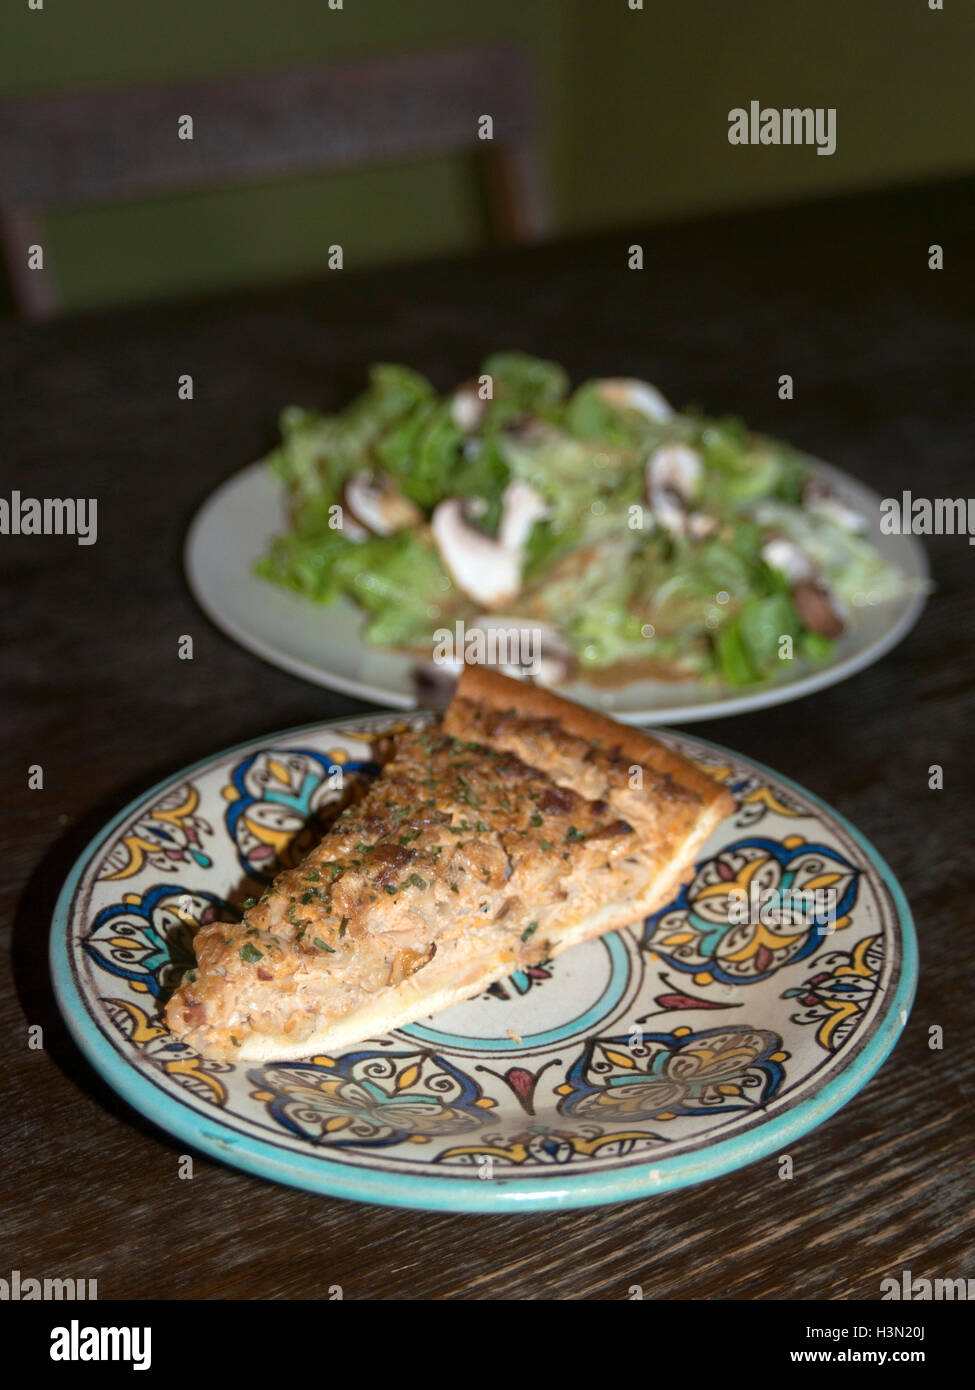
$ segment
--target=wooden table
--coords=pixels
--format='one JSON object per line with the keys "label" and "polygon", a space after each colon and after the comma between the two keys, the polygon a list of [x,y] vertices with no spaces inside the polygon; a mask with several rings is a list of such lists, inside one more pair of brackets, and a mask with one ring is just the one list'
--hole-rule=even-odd
{"label": "wooden table", "polygon": [[[7,784],[2,892],[14,960],[1,994],[7,1083],[1,1271],[98,1278],[101,1298],[323,1297],[338,1282],[348,1298],[621,1298],[638,1282],[648,1298],[875,1298],[881,1278],[906,1268],[926,1277],[972,1276],[972,855],[973,579],[975,552],[963,537],[928,540],[936,589],[916,630],[883,662],[836,688],[777,709],[698,727],[805,784],[854,821],[896,869],[916,915],[922,950],[921,987],[912,1018],[892,1057],[854,1102],[794,1146],[795,1178],[781,1182],[772,1158],[695,1189],[628,1205],[528,1216],[429,1215],[371,1208],[272,1186],[200,1156],[192,1182],[177,1178],[179,1145],[141,1119],[99,1081],[68,1038],[52,999],[46,964],[48,921],[64,875],[90,836],[139,790],[209,752],[272,729],[365,708],[264,665],[208,625],[181,577],[180,543],[193,512],[214,485],[273,443],[277,410],[290,399],[335,408],[359,388],[373,359],[408,361],[444,387],[470,374],[488,349],[514,345],[561,359],[573,375],[632,374],[657,382],[674,401],[741,415],[854,472],[885,495],[966,496],[972,491],[975,187],[963,182],[414,267],[335,273],[319,284],[0,330],[0,363],[8,384],[2,417],[5,493],[99,498],[98,544],[82,548],[68,537],[3,537]],[[45,1050],[27,1048],[27,1024],[43,1025]],[[42,763],[45,789],[28,791],[26,768]],[[644,245],[645,270],[626,268],[630,244]],[[928,269],[928,245],[943,243],[945,269]],[[780,374],[794,376],[795,400],[778,400]],[[194,661],[177,659],[180,635],[193,634]],[[194,376],[193,402],[176,397],[182,373]],[[930,791],[928,768],[943,765],[944,790]],[[943,1050],[928,1047],[933,1026],[944,1029]]]}

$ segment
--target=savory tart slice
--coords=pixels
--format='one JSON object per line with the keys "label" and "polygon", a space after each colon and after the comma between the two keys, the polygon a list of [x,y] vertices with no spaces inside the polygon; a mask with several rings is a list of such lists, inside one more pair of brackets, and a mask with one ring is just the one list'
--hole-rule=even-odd
{"label": "savory tart slice", "polygon": [[165,1012],[171,1032],[210,1058],[284,1061],[340,1048],[468,999],[516,969],[553,956],[574,944],[635,921],[666,903],[693,871],[695,853],[734,803],[718,784],[656,740],[542,690],[477,667],[466,667],[442,724],[399,735],[384,769],[363,798],[345,810],[302,864],[280,874],[239,924],[209,923],[194,940],[199,968],[174,992]]}

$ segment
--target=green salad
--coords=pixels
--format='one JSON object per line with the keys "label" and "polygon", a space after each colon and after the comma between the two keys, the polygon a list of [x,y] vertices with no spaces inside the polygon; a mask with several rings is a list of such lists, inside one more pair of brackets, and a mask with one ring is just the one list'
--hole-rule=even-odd
{"label": "green salad", "polygon": [[649,383],[615,378],[588,381],[573,390],[561,366],[517,352],[489,355],[477,376],[443,396],[424,377],[401,365],[376,365],[362,394],[335,416],[290,406],[281,414],[281,442],[267,463],[287,488],[290,525],[257,563],[257,573],[323,605],[345,594],[362,608],[366,642],[430,654],[436,631],[489,618],[541,628],[580,678],[613,681],[650,677],[722,681],[734,687],[762,682],[796,660],[827,660],[857,605],[898,596],[905,582],[865,537],[865,522],[804,466],[802,456],[785,444],[750,434],[738,420],[675,412]]}

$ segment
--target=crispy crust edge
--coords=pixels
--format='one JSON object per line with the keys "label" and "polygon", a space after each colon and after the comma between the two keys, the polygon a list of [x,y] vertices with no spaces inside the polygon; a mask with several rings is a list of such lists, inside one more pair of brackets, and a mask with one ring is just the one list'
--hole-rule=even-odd
{"label": "crispy crust edge", "polygon": [[[636,763],[647,765],[698,796],[705,805],[721,808],[718,820],[732,812],[735,804],[731,794],[714,779],[650,735],[567,699],[546,688],[509,677],[485,666],[465,665],[453,698],[467,700],[499,712],[513,710],[519,714],[558,722],[567,732],[591,742],[597,741],[608,750],[617,749]],[[450,712],[449,706],[443,727],[449,734]]]}

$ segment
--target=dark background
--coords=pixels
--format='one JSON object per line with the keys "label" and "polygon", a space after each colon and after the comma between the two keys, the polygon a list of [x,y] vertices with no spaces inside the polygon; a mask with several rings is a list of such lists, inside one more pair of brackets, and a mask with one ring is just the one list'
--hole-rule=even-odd
{"label": "dark background", "polygon": [[[966,0],[947,0],[938,12],[924,0],[647,0],[637,12],[624,0],[346,0],[339,12],[316,0],[72,0],[46,0],[42,11],[29,11],[26,0],[7,0],[0,23],[0,97],[237,74],[378,53],[500,41],[514,42],[532,58],[538,76],[543,158],[558,232],[571,233],[892,184],[975,170],[975,111],[970,97],[975,10]],[[58,211],[44,221],[45,240],[70,308],[169,296],[207,288],[284,280],[325,270],[329,244],[342,243],[348,267],[425,257],[481,245],[487,232],[469,159],[451,156]],[[728,144],[728,111],[753,99],[771,107],[836,107],[838,144],[832,157],[817,156],[813,148],[733,147]]]}

